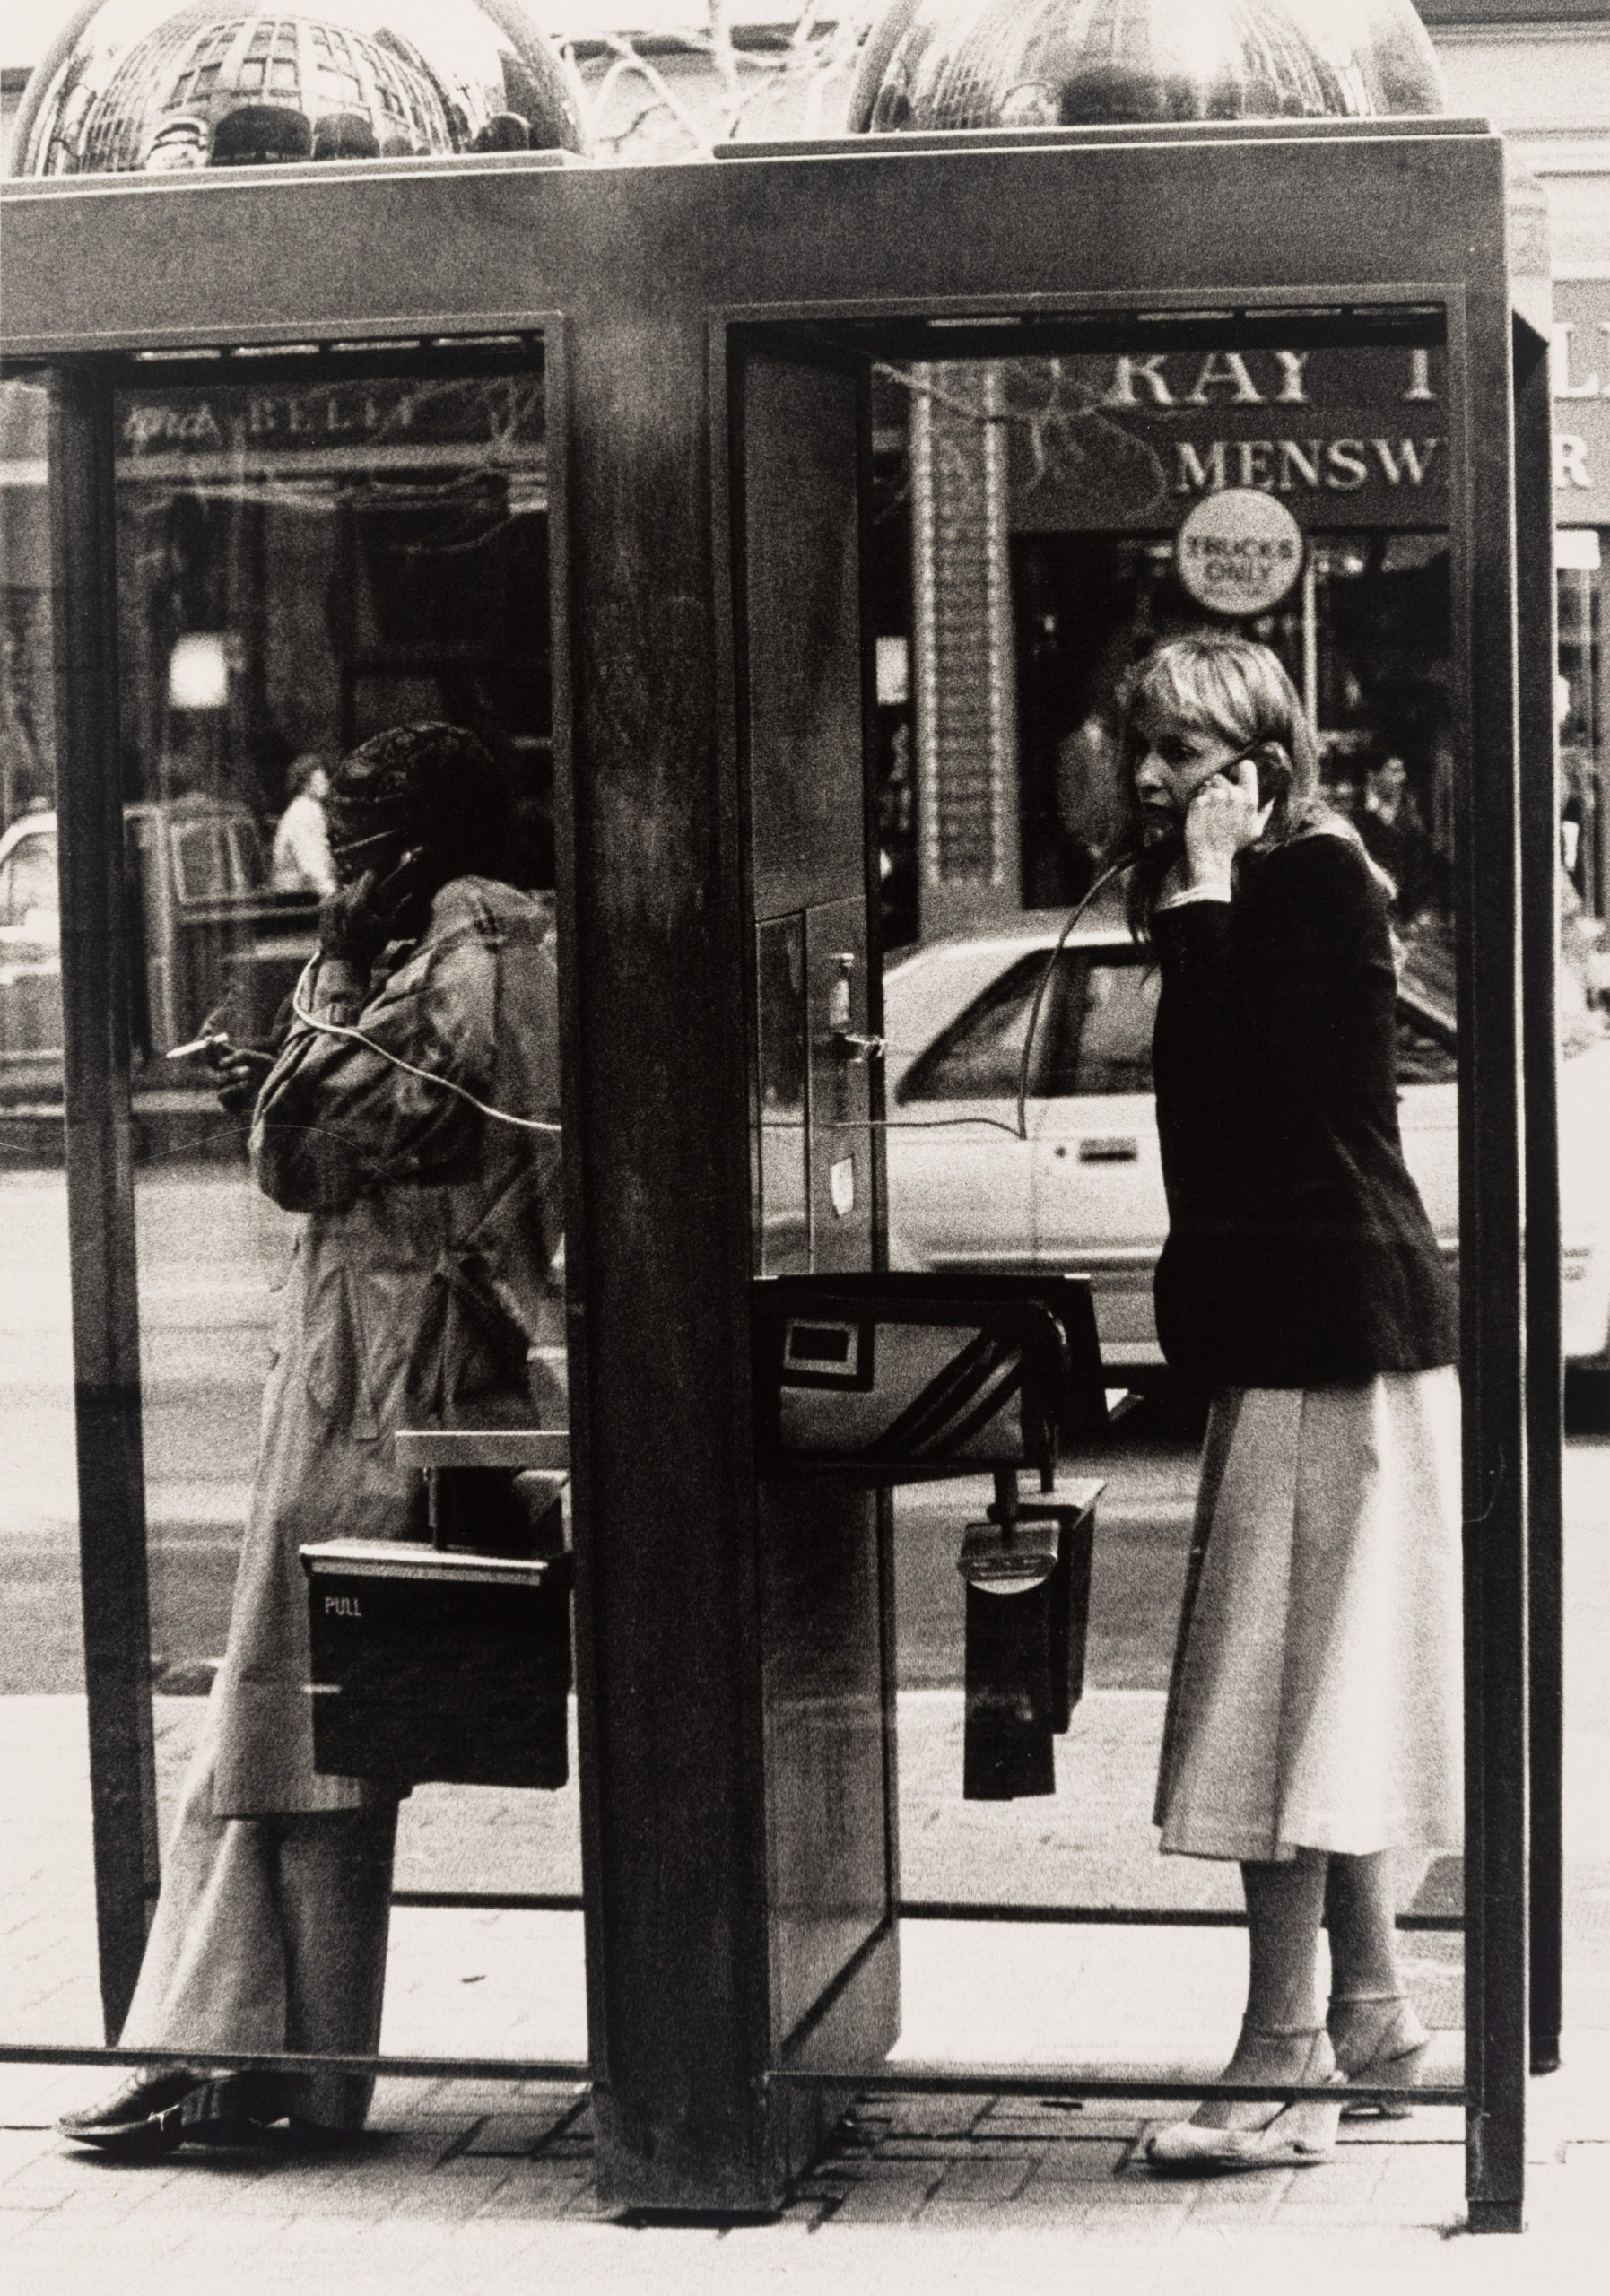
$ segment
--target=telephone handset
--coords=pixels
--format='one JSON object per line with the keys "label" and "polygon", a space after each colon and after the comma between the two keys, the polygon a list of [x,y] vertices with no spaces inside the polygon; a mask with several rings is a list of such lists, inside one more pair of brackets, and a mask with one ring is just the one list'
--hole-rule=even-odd
{"label": "telephone handset", "polygon": [[[1278,744],[1266,740],[1254,744],[1220,767],[1217,776],[1235,784],[1241,766],[1249,761],[1256,765],[1258,778],[1258,803],[1260,809],[1270,806],[1291,787],[1292,770]],[[1164,833],[1149,836],[1144,849],[1153,868],[1159,874],[1185,854],[1187,842],[1184,816],[1178,817]]]}
{"label": "telephone handset", "polygon": [[1272,804],[1290,788],[1292,770],[1278,745],[1267,740],[1259,742],[1220,769],[1221,777],[1234,782],[1241,764],[1249,761],[1256,765],[1258,778],[1258,802],[1260,809]]}

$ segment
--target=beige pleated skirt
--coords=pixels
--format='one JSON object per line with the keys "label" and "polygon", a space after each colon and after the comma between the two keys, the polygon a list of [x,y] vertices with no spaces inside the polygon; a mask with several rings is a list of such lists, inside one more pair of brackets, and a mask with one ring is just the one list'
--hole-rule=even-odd
{"label": "beige pleated skirt", "polygon": [[1462,1631],[1458,1387],[1450,1369],[1308,1390],[1231,1389],[1216,1396],[1209,1421],[1189,1576],[1170,1695],[1154,1814],[1164,1852],[1253,1861],[1284,1861],[1303,1848],[1360,1856],[1387,1849],[1456,1852],[1462,1845]]}

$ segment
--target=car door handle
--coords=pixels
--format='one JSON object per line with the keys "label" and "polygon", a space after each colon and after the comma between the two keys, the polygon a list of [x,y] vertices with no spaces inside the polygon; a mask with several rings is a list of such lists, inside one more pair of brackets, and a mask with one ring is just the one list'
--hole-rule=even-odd
{"label": "car door handle", "polygon": [[[1081,1140],[1078,1144],[1078,1161],[1082,1163],[1130,1162],[1139,1161],[1138,1139],[1126,1136],[1099,1136]],[[1057,1152],[1062,1155],[1066,1151],[1059,1148]]]}

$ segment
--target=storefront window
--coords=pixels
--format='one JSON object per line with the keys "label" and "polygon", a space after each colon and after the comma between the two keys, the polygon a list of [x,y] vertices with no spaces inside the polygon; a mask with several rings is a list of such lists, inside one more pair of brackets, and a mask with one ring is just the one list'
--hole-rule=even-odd
{"label": "storefront window", "polygon": [[[1215,347],[1015,362],[1010,372],[1010,526],[1017,661],[1023,904],[1035,908],[1077,897],[1117,835],[1122,810],[1112,747],[1118,695],[1126,670],[1161,638],[1208,626],[1237,628],[1275,648],[1301,693],[1318,736],[1326,786],[1397,882],[1397,918],[1404,929],[1447,909],[1452,781],[1444,355],[1436,348],[1409,344],[1303,350]],[[1285,595],[1249,615],[1207,611],[1181,578],[1177,532],[1193,506],[1221,491],[1266,492],[1291,514],[1301,536]]]}

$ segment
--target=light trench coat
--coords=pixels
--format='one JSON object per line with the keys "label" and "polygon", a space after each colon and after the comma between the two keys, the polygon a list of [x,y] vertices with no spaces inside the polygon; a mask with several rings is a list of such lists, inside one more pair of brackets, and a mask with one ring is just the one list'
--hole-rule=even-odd
{"label": "light trench coat", "polygon": [[[215,1690],[219,1744],[213,1807],[220,1818],[348,1809],[388,1797],[386,1787],[315,1773],[313,1769],[308,1601],[299,1548],[326,1539],[425,1536],[423,1477],[396,1465],[392,1437],[405,1427],[537,1423],[528,1352],[553,1324],[561,1215],[559,1135],[489,1118],[438,1083],[406,1073],[368,1045],[296,1022],[258,1100],[249,1144],[254,1178],[276,1205],[302,1214],[273,1344],[252,1500],[235,1592],[227,1653]],[[317,961],[298,998],[319,1021],[352,1028],[415,1067],[450,1079],[494,1109],[558,1125],[557,980],[545,910],[539,902],[494,880],[465,875],[440,889],[418,943],[393,945],[359,995],[345,967]]]}

